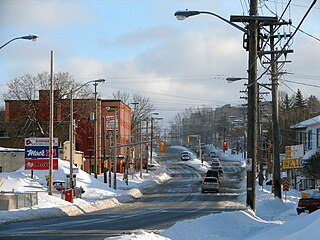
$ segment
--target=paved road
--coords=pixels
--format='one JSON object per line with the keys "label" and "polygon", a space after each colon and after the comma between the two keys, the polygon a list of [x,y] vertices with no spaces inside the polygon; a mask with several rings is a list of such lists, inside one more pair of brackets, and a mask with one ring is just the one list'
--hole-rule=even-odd
{"label": "paved road", "polygon": [[142,229],[149,231],[157,232],[172,226],[175,222],[186,219],[190,219],[213,213],[243,209],[243,206],[240,195],[243,191],[239,180],[242,169],[234,162],[223,163],[225,166],[225,177],[221,183],[220,193],[201,193],[201,181],[204,176],[192,168],[174,159],[174,160],[163,159],[166,163],[172,177],[172,180],[160,185],[156,188],[147,188],[142,190],[144,197],[134,202],[125,204],[120,207],[118,207],[80,216],[59,218],[55,219],[41,220],[4,225],[0,225],[0,239],[104,239],[105,237],[128,233]]}

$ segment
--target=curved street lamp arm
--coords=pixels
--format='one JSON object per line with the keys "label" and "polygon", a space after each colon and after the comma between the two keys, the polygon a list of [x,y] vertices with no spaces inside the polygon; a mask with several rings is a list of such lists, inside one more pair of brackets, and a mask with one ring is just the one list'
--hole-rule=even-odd
{"label": "curved street lamp arm", "polygon": [[95,82],[93,83],[105,82],[106,80],[102,78],[103,79],[99,79],[93,80],[88,81],[80,86],[74,90],[71,90],[71,93],[74,93],[81,89],[83,87],[89,84],[90,83]]}
{"label": "curved street lamp arm", "polygon": [[14,38],[9,41],[0,47],[0,49],[1,49],[13,41],[20,39],[21,39],[21,37],[18,37]]}
{"label": "curved street lamp arm", "polygon": [[232,26],[245,33],[247,33],[247,30],[232,22],[222,17],[217,14],[207,11],[191,11],[185,10],[187,11],[178,11],[174,14],[178,20],[184,20],[186,18],[197,15],[202,14],[207,14],[212,15],[231,25]]}
{"label": "curved street lamp arm", "polygon": [[20,39],[28,40],[32,40],[34,41],[38,39],[39,37],[36,35],[26,35],[28,36],[23,36],[14,38],[9,41],[0,47],[0,49],[1,49],[13,41]]}

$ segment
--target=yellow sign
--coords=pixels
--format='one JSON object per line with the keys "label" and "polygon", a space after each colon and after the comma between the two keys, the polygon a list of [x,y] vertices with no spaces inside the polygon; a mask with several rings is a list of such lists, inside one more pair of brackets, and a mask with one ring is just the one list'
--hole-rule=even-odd
{"label": "yellow sign", "polygon": [[284,159],[282,162],[282,169],[292,169],[301,168],[302,166],[301,167],[301,162],[299,158],[297,159]]}
{"label": "yellow sign", "polygon": [[286,146],[285,149],[285,154],[286,158],[291,158],[291,146]]}
{"label": "yellow sign", "polygon": [[288,192],[290,187],[290,184],[289,179],[283,179],[283,190],[284,192]]}

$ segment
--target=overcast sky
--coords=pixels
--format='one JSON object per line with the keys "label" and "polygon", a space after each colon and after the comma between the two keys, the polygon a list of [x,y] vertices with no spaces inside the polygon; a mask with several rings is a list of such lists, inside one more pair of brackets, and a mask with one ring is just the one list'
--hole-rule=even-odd
{"label": "overcast sky", "polygon": [[[248,15],[248,0],[112,0],[0,0],[0,46],[14,37],[36,33],[40,38],[35,42],[16,40],[0,50],[0,95],[6,91],[7,82],[26,73],[34,74],[45,71],[50,71],[50,52],[53,48],[55,55],[55,71],[70,72],[76,81],[83,82],[98,78],[107,78],[107,84],[100,84],[98,88],[103,99],[112,98],[112,92],[118,91],[137,92],[151,99],[158,111],[168,122],[174,114],[190,106],[195,107],[205,105],[215,108],[226,104],[237,105],[243,103],[239,91],[245,89],[243,80],[232,84],[226,82],[225,78],[230,76],[245,77],[247,72],[248,54],[242,47],[242,32],[228,24],[210,15],[200,15],[181,21],[176,20],[174,13],[178,10],[203,10],[213,12],[227,19],[232,15]],[[293,81],[320,86],[320,42],[302,33],[297,33],[291,45],[294,52],[287,57],[292,63],[287,64],[283,69],[295,74],[286,75],[284,80]],[[319,1],[300,28],[320,39],[320,6]],[[285,20],[291,18],[296,27],[313,0],[292,0],[290,11],[285,16]],[[293,94],[300,87],[304,96],[315,95],[320,99],[319,88],[281,81],[280,90]],[[268,8],[280,16],[287,0],[260,1],[259,15],[273,16]],[[269,80],[267,75],[261,80],[264,84]],[[293,32],[294,28],[287,27],[284,31]],[[259,66],[259,73],[263,71]]]}

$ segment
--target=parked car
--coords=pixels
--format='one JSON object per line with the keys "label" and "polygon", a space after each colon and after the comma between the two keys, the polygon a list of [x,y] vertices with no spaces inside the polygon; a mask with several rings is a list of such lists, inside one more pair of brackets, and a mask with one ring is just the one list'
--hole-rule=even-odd
{"label": "parked car", "polygon": [[53,186],[56,190],[60,192],[65,190],[65,181],[62,181],[58,180],[53,182]]}
{"label": "parked car", "polygon": [[219,192],[219,182],[217,178],[215,177],[205,177],[203,181],[201,186],[202,188],[202,192],[212,191]]}
{"label": "parked car", "polygon": [[303,212],[305,212],[310,213],[315,211],[319,209],[320,209],[320,193],[316,193],[307,198],[303,198],[299,199],[298,204],[297,210],[296,208],[298,214],[300,214]]}
{"label": "parked car", "polygon": [[[53,182],[53,186],[56,190],[60,192],[64,192],[66,189],[65,181],[59,180]],[[81,195],[81,194],[85,193],[85,189],[84,191],[83,187],[79,186],[81,187],[75,187],[75,192],[76,190],[77,195]]]}
{"label": "parked car", "polygon": [[187,151],[183,151],[181,155],[181,160],[185,161],[190,160],[191,160],[191,152]]}
{"label": "parked car", "polygon": [[148,170],[152,171],[156,170],[156,165],[154,164],[148,164]]}

